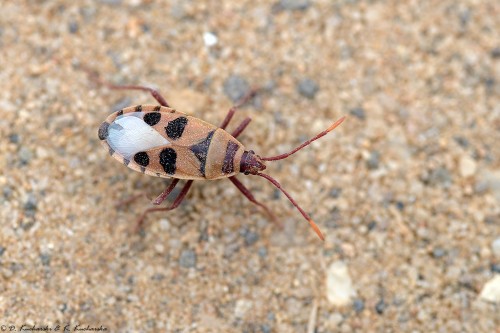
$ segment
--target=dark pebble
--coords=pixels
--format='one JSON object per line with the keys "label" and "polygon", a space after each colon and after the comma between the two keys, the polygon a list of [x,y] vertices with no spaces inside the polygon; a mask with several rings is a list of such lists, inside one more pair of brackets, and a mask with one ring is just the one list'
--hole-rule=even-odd
{"label": "dark pebble", "polygon": [[487,215],[484,220],[485,224],[493,225],[497,224],[500,225],[500,215]]}
{"label": "dark pebble", "polygon": [[385,312],[386,305],[383,299],[381,300],[375,305],[375,309],[378,314],[383,314],[384,310]]}
{"label": "dark pebble", "polygon": [[500,58],[500,47],[498,47],[494,48],[491,52],[491,56],[493,59],[497,59]]}
{"label": "dark pebble", "polygon": [[287,10],[303,10],[307,9],[310,5],[310,1],[308,0],[280,0],[278,4],[276,5],[280,8],[278,9]]}
{"label": "dark pebble", "polygon": [[9,199],[12,195],[13,191],[11,187],[7,185],[6,184],[3,188],[3,195],[5,199]]}
{"label": "dark pebble", "polygon": [[367,226],[368,230],[371,231],[375,229],[376,228],[377,222],[375,221],[370,221]]}
{"label": "dark pebble", "polygon": [[378,169],[380,160],[380,153],[377,151],[372,151],[367,161],[366,160],[367,167],[371,170]]}
{"label": "dark pebble", "polygon": [[432,256],[435,258],[440,258],[444,256],[445,256],[446,252],[444,249],[437,247],[438,248],[434,248],[432,252]]}
{"label": "dark pebble", "polygon": [[63,313],[67,311],[66,310],[68,309],[68,307],[66,303],[62,303],[59,307],[59,311]]}
{"label": "dark pebble", "polygon": [[250,246],[254,244],[258,241],[259,237],[260,236],[256,233],[252,231],[248,231],[244,234],[245,244],[246,246]]}
{"label": "dark pebble", "polygon": [[16,133],[14,133],[9,135],[9,140],[11,143],[18,144],[20,141],[20,136]]}
{"label": "dark pebble", "polygon": [[250,87],[247,81],[242,77],[238,75],[232,75],[224,81],[223,86],[224,93],[235,103],[242,99],[250,90]]}
{"label": "dark pebble", "polygon": [[450,173],[447,169],[443,167],[439,167],[431,171],[427,178],[424,181],[430,185],[450,185],[452,181],[452,178]]}
{"label": "dark pebble", "polygon": [[5,252],[6,248],[2,246],[0,246],[0,256],[2,256]]}
{"label": "dark pebble", "polygon": [[350,114],[356,117],[361,120],[365,120],[366,118],[365,111],[364,109],[360,107],[357,107],[350,110]]}
{"label": "dark pebble", "polygon": [[461,146],[461,147],[466,148],[469,146],[469,142],[465,137],[461,136],[455,136],[454,138],[455,142]]}
{"label": "dark pebble", "polygon": [[399,211],[403,211],[405,207],[405,204],[403,202],[399,201],[396,202],[396,207]]}
{"label": "dark pebble", "polygon": [[40,255],[40,259],[42,263],[42,265],[46,266],[50,266],[51,258],[51,256],[50,255],[45,253],[41,253]]}
{"label": "dark pebble", "polygon": [[260,247],[258,250],[258,254],[261,258],[265,258],[266,257],[268,253],[267,248],[263,247]]}
{"label": "dark pebble", "polygon": [[364,301],[360,299],[355,299],[353,302],[353,307],[356,313],[359,313],[363,311],[365,306]]}
{"label": "dark pebble", "polygon": [[179,260],[180,267],[181,266],[185,268],[190,268],[195,267],[197,258],[196,253],[192,250],[190,249],[182,250]]}
{"label": "dark pebble", "polygon": [[500,264],[491,264],[491,271],[495,273],[500,273]]}
{"label": "dark pebble", "polygon": [[37,209],[37,200],[34,194],[32,193],[30,193],[24,205],[24,210],[26,215],[30,216],[34,216],[35,213]]}
{"label": "dark pebble", "polygon": [[68,27],[68,31],[73,34],[77,33],[79,29],[79,26],[77,22],[73,21],[71,21],[70,23],[69,21]]}
{"label": "dark pebble", "polygon": [[309,99],[314,99],[314,98],[316,94],[319,90],[319,86],[314,80],[308,78],[304,79],[303,79],[298,82],[296,88],[300,95],[301,95]]}
{"label": "dark pebble", "polygon": [[341,194],[342,190],[341,188],[336,187],[332,189],[329,194],[330,194],[330,196],[334,198],[338,198]]}
{"label": "dark pebble", "polygon": [[262,324],[260,328],[262,333],[271,333],[271,328],[270,326],[266,324]]}
{"label": "dark pebble", "polygon": [[21,147],[18,153],[18,156],[20,161],[22,165],[27,165],[31,160],[33,155],[31,151],[27,148],[25,147]]}

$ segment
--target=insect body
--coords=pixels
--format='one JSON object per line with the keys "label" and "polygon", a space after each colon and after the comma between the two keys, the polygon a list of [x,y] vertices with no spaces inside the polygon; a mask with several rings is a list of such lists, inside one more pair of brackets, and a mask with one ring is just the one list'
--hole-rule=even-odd
{"label": "insect body", "polygon": [[[147,212],[173,210],[182,202],[194,180],[210,180],[228,178],[252,202],[263,208],[272,215],[266,206],[256,200],[251,193],[235,176],[240,173],[262,176],[281,190],[308,221],[320,238],[325,238],[317,226],[288,193],[269,175],[261,173],[266,167],[265,162],[283,159],[287,157],[325,135],[339,125],[345,118],[340,119],[324,131],[288,153],[272,157],[259,157],[252,150],[248,150],[236,139],[250,122],[250,118],[245,119],[231,134],[225,130],[238,105],[231,109],[221,126],[217,127],[202,120],[179,112],[171,108],[159,93],[152,89],[140,86],[109,86],[114,89],[131,89],[149,91],[159,102],[161,106],[143,105],[129,107],[111,114],[101,125],[98,132],[99,138],[112,156],[133,170],[153,176],[174,179],[168,188],[152,202],[158,206],[172,191],[180,179],[188,180],[171,206],[162,208],[148,208],[139,220],[141,224]],[[251,93],[246,99],[251,98]]]}
{"label": "insect body", "polygon": [[108,146],[111,155],[130,168],[139,172],[158,177],[198,180],[212,180],[233,176],[240,172],[240,162],[244,153],[244,146],[226,131],[197,118],[189,116],[166,107],[142,105],[124,109],[109,116],[99,129],[99,136],[103,143]]}

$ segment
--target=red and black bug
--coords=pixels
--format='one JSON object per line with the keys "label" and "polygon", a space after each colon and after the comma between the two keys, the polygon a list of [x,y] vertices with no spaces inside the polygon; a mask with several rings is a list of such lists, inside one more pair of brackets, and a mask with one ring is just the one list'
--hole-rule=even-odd
{"label": "red and black bug", "polygon": [[153,176],[173,179],[169,186],[152,203],[156,205],[161,204],[173,190],[181,178],[188,180],[174,201],[170,206],[150,208],[145,211],[139,220],[140,225],[148,213],[156,211],[167,211],[177,208],[188,192],[194,180],[210,180],[228,178],[250,201],[264,209],[272,216],[269,209],[263,204],[256,200],[252,194],[235,176],[239,173],[263,177],[285,194],[290,201],[300,212],[321,239],[325,240],[323,234],[311,218],[281,186],[273,177],[261,172],[266,169],[265,162],[284,159],[330,132],[344,121],[345,117],[340,118],[325,130],[289,152],[281,155],[269,157],[261,157],[245,147],[237,138],[252,120],[247,117],[231,134],[225,130],[234,115],[236,109],[252,97],[253,93],[249,94],[238,104],[231,108],[220,126],[215,126],[200,119],[179,112],[170,107],[164,98],[156,90],[141,86],[123,86],[107,85],[113,89],[140,90],[150,92],[160,105],[139,105],[125,108],[110,115],[101,125],[98,131],[99,138],[112,156],[128,167],[136,171]]}

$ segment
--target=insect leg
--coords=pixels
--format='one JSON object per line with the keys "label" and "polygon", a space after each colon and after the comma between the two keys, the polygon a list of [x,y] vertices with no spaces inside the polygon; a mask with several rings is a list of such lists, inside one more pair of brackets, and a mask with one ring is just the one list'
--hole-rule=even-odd
{"label": "insect leg", "polygon": [[109,89],[120,90],[139,90],[148,92],[157,100],[160,105],[167,107],[169,107],[168,103],[166,101],[157,90],[145,86],[131,85],[115,85],[107,83],[105,84]]}
{"label": "insect leg", "polygon": [[251,118],[247,118],[230,134],[235,138],[237,138],[245,129],[251,121]]}
{"label": "insect leg", "polygon": [[243,194],[248,200],[257,205],[265,210],[268,215],[272,218],[273,222],[277,223],[279,227],[282,227],[282,224],[276,219],[275,215],[271,212],[269,208],[263,204],[257,201],[253,195],[248,188],[247,188],[234,176],[230,177],[229,178],[229,179]]}
{"label": "insect leg", "polygon": [[104,80],[100,78],[99,74],[95,71],[91,69],[84,65],[81,65],[82,70],[83,70],[88,74],[89,78],[97,84],[106,86],[110,89],[119,90],[137,90],[146,91],[150,93],[158,102],[161,106],[170,107],[166,101],[157,90],[148,87],[136,85],[115,85]]}
{"label": "insect leg", "polygon": [[169,186],[152,202],[155,205],[159,205],[165,200],[175,187],[177,184],[179,180],[180,179],[173,179]]}
{"label": "insect leg", "polygon": [[233,117],[237,109],[245,104],[255,96],[257,92],[257,89],[251,89],[246,95],[242,97],[240,101],[235,104],[228,112],[228,113],[220,126],[221,129],[225,129]]}
{"label": "insect leg", "polygon": [[163,207],[149,208],[145,210],[138,220],[137,223],[136,229],[138,230],[143,226],[145,218],[148,214],[152,212],[163,211],[168,211],[177,208],[186,196],[192,184],[193,180],[188,180],[185,184],[181,191],[171,205],[167,207]]}

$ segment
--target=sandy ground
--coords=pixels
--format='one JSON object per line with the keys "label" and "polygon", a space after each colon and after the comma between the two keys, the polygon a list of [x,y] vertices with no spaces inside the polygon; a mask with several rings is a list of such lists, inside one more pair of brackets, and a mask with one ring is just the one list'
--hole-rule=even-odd
{"label": "sandy ground", "polygon": [[[1,134],[0,219],[0,326],[26,331],[41,328],[74,330],[79,323],[87,331],[101,327],[113,332],[500,332],[500,296],[495,293],[500,272],[500,5],[498,1],[364,1],[290,0],[260,1],[148,1],[144,0],[32,1],[2,1],[0,20],[0,130]],[[250,105],[239,111],[231,128],[248,115],[254,119],[240,141],[263,156],[282,153],[322,130],[344,114],[349,118],[331,134],[286,160],[269,164],[268,169],[313,217],[328,237],[322,243],[286,198],[261,177],[239,176],[259,200],[266,202],[284,224],[282,231],[269,221],[268,216],[247,201],[229,181],[195,182],[187,200],[174,212],[150,215],[147,227],[139,234],[132,232],[137,216],[150,204],[146,196],[117,210],[115,202],[144,191],[151,199],[165,188],[167,181],[134,172],[110,158],[99,142],[96,130],[109,113],[129,105],[156,103],[147,93],[111,91],[93,83],[82,69],[83,65],[100,73],[103,78],[118,84],[144,84],[159,88],[174,108],[218,125],[234,101],[253,86],[264,89]]]}

